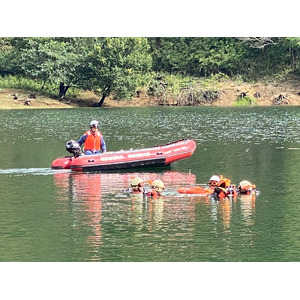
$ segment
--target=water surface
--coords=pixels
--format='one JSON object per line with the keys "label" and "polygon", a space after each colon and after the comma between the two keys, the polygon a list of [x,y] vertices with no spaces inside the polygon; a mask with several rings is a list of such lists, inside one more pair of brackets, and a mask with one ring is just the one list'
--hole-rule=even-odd
{"label": "water surface", "polygon": [[[0,261],[158,261],[204,262],[223,261],[299,261],[300,253],[300,193],[297,188],[299,180],[298,172],[300,163],[300,107],[263,107],[241,108],[199,107],[159,107],[155,108],[87,109],[61,110],[0,110],[0,152],[0,204]],[[92,119],[98,119],[109,150],[115,150],[155,146],[184,138],[194,139],[197,143],[197,149],[191,158],[177,162],[167,169],[137,170],[119,173],[77,173],[49,169],[55,157],[66,155],[65,146],[66,141],[79,138]],[[212,174],[224,174],[236,184],[245,178],[256,184],[261,193],[256,198],[240,197],[234,200],[216,201],[206,197],[179,195],[176,188],[183,185],[206,183]],[[166,185],[163,197],[157,200],[123,194],[133,176],[140,176],[145,180],[162,179]]]}

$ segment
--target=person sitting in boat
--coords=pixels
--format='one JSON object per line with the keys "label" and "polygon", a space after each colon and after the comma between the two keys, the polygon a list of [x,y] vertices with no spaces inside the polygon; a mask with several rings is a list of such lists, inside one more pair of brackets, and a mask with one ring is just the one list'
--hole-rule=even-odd
{"label": "person sitting in boat", "polygon": [[249,195],[257,192],[256,187],[256,186],[251,183],[252,182],[246,180],[242,180],[239,184],[237,190],[239,194],[247,194]]}
{"label": "person sitting in boat", "polygon": [[98,121],[94,120],[93,119],[90,123],[90,130],[86,131],[81,137],[78,142],[81,147],[83,143],[84,145],[84,154],[88,155],[93,154],[99,154],[100,152],[100,148],[102,153],[106,152],[106,144],[104,139],[102,135],[98,129],[99,125]]}
{"label": "person sitting in boat", "polygon": [[162,196],[162,191],[165,189],[164,184],[162,181],[157,179],[158,180],[154,180],[151,184],[151,188],[152,188],[150,192],[147,193],[147,196],[156,197]]}
{"label": "person sitting in boat", "polygon": [[134,194],[141,194],[141,193],[145,194],[147,192],[144,186],[144,181],[140,177],[136,177],[131,180],[130,186],[125,192],[131,193]]}

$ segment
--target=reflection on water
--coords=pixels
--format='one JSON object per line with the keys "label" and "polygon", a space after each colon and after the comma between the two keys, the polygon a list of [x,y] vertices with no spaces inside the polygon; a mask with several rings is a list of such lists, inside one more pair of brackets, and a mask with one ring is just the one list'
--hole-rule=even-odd
{"label": "reflection on water", "polygon": [[[181,184],[194,184],[196,179],[195,174],[178,172],[167,171],[162,173],[88,173],[60,172],[53,175],[54,183],[57,188],[57,200],[64,206],[71,201],[73,218],[73,227],[75,231],[80,227],[85,228],[89,227],[89,233],[85,241],[89,247],[90,256],[88,260],[97,261],[102,259],[99,256],[99,250],[102,240],[102,222],[102,213],[103,209],[110,215],[114,217],[117,215],[118,220],[126,220],[134,227],[136,231],[142,230],[145,225],[149,233],[160,229],[164,218],[164,197],[155,199],[146,197],[141,194],[124,194],[122,191],[128,188],[133,177],[139,176],[146,182],[161,179],[168,186],[177,186]],[[102,199],[104,195],[116,197],[105,203],[106,207],[103,208]],[[127,205],[127,209],[123,210],[123,204]],[[122,222],[119,226],[125,226]],[[119,201],[124,203],[118,205]],[[184,213],[180,209],[180,214]],[[176,211],[171,214],[176,215]]]}
{"label": "reflection on water", "polygon": [[231,217],[232,211],[231,213],[232,206],[232,202],[234,201],[236,201],[231,198],[225,198],[219,201],[214,199],[211,200],[211,208],[212,220],[216,223],[219,219],[222,220],[225,229],[229,228],[230,224]]}
{"label": "reflection on water", "polygon": [[212,220],[215,222],[220,219],[223,223],[225,228],[229,228],[232,216],[236,211],[238,206],[239,206],[241,214],[245,222],[245,226],[250,226],[254,224],[255,210],[255,202],[257,195],[254,193],[250,195],[246,195],[242,194],[237,197],[227,197],[223,199],[217,200],[211,197],[211,210]]}
{"label": "reflection on water", "polygon": [[255,194],[247,195],[241,195],[240,197],[241,205],[241,209],[243,217],[245,221],[245,225],[248,226],[254,225],[255,208],[256,194],[254,193]]}
{"label": "reflection on water", "polygon": [[[1,201],[0,220],[0,258],[5,261],[215,261],[298,261],[300,256],[300,227],[299,216],[300,204],[299,177],[300,155],[299,147],[300,141],[300,107],[261,107],[239,108],[201,107],[157,107],[150,108],[1,111],[0,138],[1,149],[0,162]],[[51,170],[50,165],[54,158],[68,154],[65,150],[66,141],[79,138],[91,119],[101,119],[101,130],[111,151],[160,145],[184,138],[195,139],[198,148],[190,158],[176,163],[166,170],[150,170],[146,172],[94,174]],[[177,193],[178,186],[206,183],[212,174],[224,174],[236,184],[245,178],[256,184],[261,193],[257,198],[245,196],[217,201],[208,197],[181,195]],[[163,198],[155,199],[127,195],[122,192],[127,188],[133,176],[143,177],[144,181],[162,179],[166,186]]]}
{"label": "reflection on water", "polygon": [[66,202],[71,201],[73,218],[73,229],[77,230],[79,226],[85,227],[89,227],[90,233],[87,238],[87,243],[91,246],[89,251],[91,254],[90,260],[98,260],[96,253],[98,248],[101,244],[101,219],[102,215],[101,188],[101,174],[76,174],[68,172],[70,173],[59,173],[54,175],[54,182],[58,189],[58,201],[64,201]]}
{"label": "reflection on water", "polygon": [[[194,240],[200,234],[194,224],[201,223],[210,219],[211,229],[217,238],[222,232],[227,232],[226,240],[232,243],[231,239],[235,240],[231,223],[242,215],[246,227],[254,224],[255,208],[255,195],[245,195],[235,198],[225,198],[221,200],[217,200],[208,196],[183,195],[176,192],[178,187],[183,184],[190,185],[196,184],[196,178],[195,174],[172,171],[166,171],[159,173],[84,173],[64,172],[53,174],[54,183],[57,188],[57,200],[59,204],[59,209],[62,213],[69,208],[73,219],[72,224],[73,231],[86,231],[85,243],[87,248],[84,260],[93,261],[124,261],[128,260],[139,261],[153,260],[153,252],[144,253],[143,248],[147,249],[154,241],[164,244],[179,243],[180,252],[183,256],[186,251],[191,251],[191,247],[188,243]],[[146,183],[150,180],[160,179],[164,181],[166,188],[164,195],[158,198],[147,197],[141,194],[127,194],[123,193],[134,176],[142,177]],[[169,251],[173,247],[164,246],[158,260],[168,260]],[[134,255],[128,251],[128,247],[133,247],[137,253]],[[193,249],[193,255],[188,259],[195,260],[197,256]],[[142,249],[136,249],[134,244],[143,245]],[[170,260],[182,260],[180,255]],[[203,214],[202,219],[198,218],[199,213]],[[199,239],[198,243],[208,243]]]}

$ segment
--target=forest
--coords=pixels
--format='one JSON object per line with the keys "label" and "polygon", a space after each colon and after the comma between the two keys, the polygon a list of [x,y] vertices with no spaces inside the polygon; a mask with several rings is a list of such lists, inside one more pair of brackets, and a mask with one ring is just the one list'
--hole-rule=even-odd
{"label": "forest", "polygon": [[[188,86],[197,92],[197,86],[203,78],[212,78],[216,80],[221,80],[225,78],[238,78],[246,82],[267,81],[281,81],[291,75],[299,77],[300,65],[300,37],[146,37],[1,37],[0,42],[0,88],[14,87],[46,94],[57,99],[63,99],[68,93],[78,90],[91,91],[100,97],[97,106],[102,106],[106,97],[111,96],[115,99],[125,101],[137,95],[143,90],[155,96],[167,91],[179,95],[182,90]],[[201,93],[201,98],[210,101],[216,97],[217,91],[208,90]]]}

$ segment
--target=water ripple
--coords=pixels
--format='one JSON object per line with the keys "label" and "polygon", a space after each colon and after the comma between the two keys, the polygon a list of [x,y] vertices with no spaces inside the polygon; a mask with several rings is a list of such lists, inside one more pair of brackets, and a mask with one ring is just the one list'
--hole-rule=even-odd
{"label": "water ripple", "polygon": [[9,175],[21,176],[28,175],[53,175],[59,173],[67,173],[71,171],[69,170],[53,170],[50,168],[13,168],[11,169],[0,169],[0,174]]}

